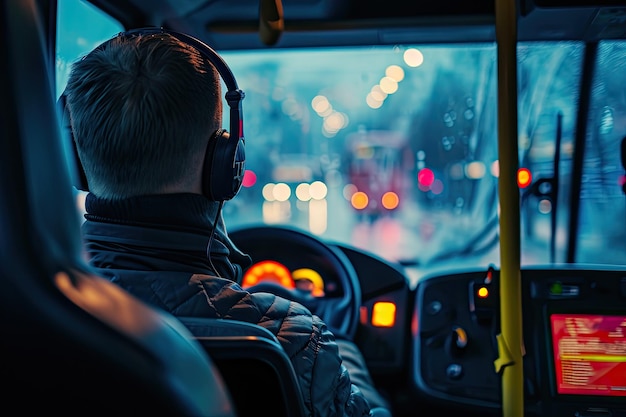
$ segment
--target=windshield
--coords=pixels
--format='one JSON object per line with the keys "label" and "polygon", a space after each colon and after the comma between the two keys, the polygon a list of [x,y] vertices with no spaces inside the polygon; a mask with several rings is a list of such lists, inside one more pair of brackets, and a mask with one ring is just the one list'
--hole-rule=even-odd
{"label": "windshield", "polygon": [[[270,49],[243,51],[220,51],[246,95],[243,104],[247,172],[239,195],[224,205],[224,217],[228,228],[260,223],[292,225],[325,238],[371,251],[386,259],[421,266],[455,262],[465,265],[499,264],[497,117],[496,43],[296,49]],[[626,197],[623,192],[624,169],[620,160],[620,139],[626,135],[626,42],[605,40],[598,45],[595,70],[590,94],[581,95],[584,44],[575,42],[545,42],[519,43],[518,50],[519,167],[528,169],[527,177],[520,176],[522,264],[564,262],[567,258],[569,233],[576,233],[575,262],[626,264]],[[57,96],[62,92],[72,62],[123,28],[84,2],[60,1],[57,59]],[[585,140],[580,195],[575,191],[575,148],[580,102],[587,106]],[[572,201],[581,203],[572,209]]]}
{"label": "windshield", "polygon": [[[225,205],[225,216],[230,226],[259,222],[294,225],[333,240],[370,250],[387,259],[422,265],[453,261],[499,264],[498,232],[497,77],[495,44],[405,45],[307,50],[269,50],[222,53],[246,94],[244,108],[248,177],[239,196]],[[532,42],[518,45],[518,122],[520,167],[529,169],[529,185],[520,181],[522,264],[564,262],[571,213],[572,170],[584,44],[572,42]],[[577,262],[626,263],[625,197],[620,184],[625,180],[619,157],[620,135],[626,135],[626,56],[624,42],[600,43],[590,105],[582,184]]]}

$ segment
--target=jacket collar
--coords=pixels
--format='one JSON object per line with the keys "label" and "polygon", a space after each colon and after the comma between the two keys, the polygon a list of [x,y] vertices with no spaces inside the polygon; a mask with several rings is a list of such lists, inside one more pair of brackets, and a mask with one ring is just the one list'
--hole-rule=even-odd
{"label": "jacket collar", "polygon": [[[90,193],[85,197],[86,221],[83,225],[83,235],[90,255],[95,256],[115,252],[115,247],[131,246],[123,249],[126,254],[138,254],[139,247],[144,256],[146,250],[159,257],[184,250],[189,257],[195,255],[197,262],[206,263],[209,259],[206,255],[210,254],[209,268],[223,277],[238,280],[242,271],[252,263],[251,258],[239,250],[228,236],[218,202],[211,201],[201,195],[188,193],[142,196],[116,200],[102,199]],[[212,238],[210,250],[206,250],[215,222],[217,225]],[[107,247],[106,251],[93,249],[103,247]]]}

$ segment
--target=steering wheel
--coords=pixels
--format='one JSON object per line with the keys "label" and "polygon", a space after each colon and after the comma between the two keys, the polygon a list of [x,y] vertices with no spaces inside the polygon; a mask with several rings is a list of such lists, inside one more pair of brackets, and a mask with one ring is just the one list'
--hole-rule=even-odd
{"label": "steering wheel", "polygon": [[292,227],[272,225],[242,227],[229,231],[229,237],[238,248],[252,257],[254,263],[266,260],[273,260],[281,263],[293,271],[299,268],[310,268],[320,273],[325,282],[333,282],[337,286],[331,295],[316,297],[305,291],[296,289],[290,289],[273,282],[265,281],[246,289],[251,292],[269,292],[302,304],[322,319],[333,333],[346,336],[353,339],[359,323],[359,314],[361,303],[361,288],[356,272],[345,254],[338,248],[327,244],[315,235]]}

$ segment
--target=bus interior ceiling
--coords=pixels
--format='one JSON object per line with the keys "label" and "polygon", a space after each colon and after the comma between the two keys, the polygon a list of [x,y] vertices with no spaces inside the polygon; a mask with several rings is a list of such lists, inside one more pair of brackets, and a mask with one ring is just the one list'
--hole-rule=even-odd
{"label": "bus interior ceiling", "polygon": [[[291,0],[278,5],[282,11],[284,31],[268,46],[280,48],[310,46],[396,44],[406,42],[417,43],[486,42],[495,41],[495,2],[488,0],[468,1],[458,0],[407,2],[400,0],[390,0],[382,4],[377,1]],[[217,50],[264,48],[269,45],[259,38],[259,0],[225,1],[190,0],[183,2],[169,2],[154,4],[149,0],[134,0],[121,6],[118,2],[107,0],[93,0],[94,4],[113,15],[117,14],[126,26],[155,25],[189,33],[202,39]],[[519,0],[517,5],[518,15],[518,40],[579,40],[591,42],[603,39],[618,39],[626,37],[626,8],[622,0]],[[277,0],[262,0],[261,7],[267,3],[271,9]]]}

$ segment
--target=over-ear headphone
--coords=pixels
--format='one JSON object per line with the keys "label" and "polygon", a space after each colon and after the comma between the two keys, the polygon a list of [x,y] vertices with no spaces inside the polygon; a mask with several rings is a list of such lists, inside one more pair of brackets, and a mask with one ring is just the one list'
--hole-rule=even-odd
{"label": "over-ear headphone", "polygon": [[[208,198],[215,201],[222,201],[231,199],[237,194],[242,185],[245,168],[245,140],[243,132],[242,101],[246,95],[239,89],[235,78],[232,72],[221,56],[205,43],[192,36],[158,27],[146,27],[132,30],[121,33],[117,36],[129,37],[141,35],[168,34],[199,51],[215,68],[227,87],[225,98],[230,110],[230,124],[229,131],[220,129],[214,133],[209,141],[204,161],[202,186],[204,195]],[[78,183],[74,185],[81,190],[88,191],[87,181],[79,159],[72,133],[69,112],[66,105],[66,96],[64,91],[57,103],[62,119],[62,128],[68,132],[68,136],[71,140],[78,171]],[[95,49],[101,48],[110,41],[106,41]]]}

